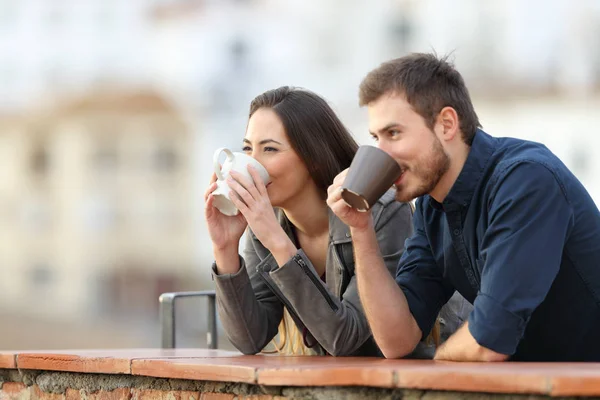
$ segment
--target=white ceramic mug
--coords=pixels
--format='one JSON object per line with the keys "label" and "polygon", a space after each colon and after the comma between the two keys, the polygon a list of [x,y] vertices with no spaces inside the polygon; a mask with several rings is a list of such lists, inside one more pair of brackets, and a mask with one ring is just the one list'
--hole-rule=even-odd
{"label": "white ceramic mug", "polygon": [[[253,179],[248,170],[248,165],[252,165],[257,171],[265,185],[269,182],[269,175],[267,171],[257,160],[252,157],[240,152],[233,152],[226,148],[220,148],[215,151],[213,158],[214,170],[217,177],[217,188],[212,192],[214,199],[213,205],[222,213],[229,216],[237,215],[239,211],[232,202],[230,198],[230,189],[226,181],[231,171],[234,171],[252,180]],[[224,163],[221,166],[219,159],[221,153],[225,153],[227,157]]]}

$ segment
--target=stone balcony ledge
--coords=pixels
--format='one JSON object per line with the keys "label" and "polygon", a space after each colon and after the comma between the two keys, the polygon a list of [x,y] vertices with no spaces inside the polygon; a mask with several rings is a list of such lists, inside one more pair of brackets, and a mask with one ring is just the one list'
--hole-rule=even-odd
{"label": "stone balcony ledge", "polygon": [[[435,392],[438,398],[466,398],[477,393],[496,394],[494,398],[535,398],[579,396],[583,397],[600,396],[600,363],[461,363],[426,360],[391,360],[372,358],[261,355],[246,356],[236,352],[202,349],[124,349],[120,350],[85,350],[0,352],[0,395],[0,400],[33,400],[43,398],[39,379],[23,379],[27,371],[35,371],[34,377],[46,374],[46,379],[63,379],[66,374],[99,374],[86,376],[109,379],[119,376],[162,378],[168,380],[230,383],[230,391],[222,389],[214,393],[194,389],[186,399],[236,399],[235,385],[263,388],[251,393],[277,393],[262,398],[300,398],[281,388],[305,388],[304,394],[312,398],[321,398],[315,388],[327,388],[329,398],[351,398],[346,394],[369,388],[370,397],[404,398],[409,393]],[[131,399],[136,389],[135,378],[128,384],[121,383],[112,388],[131,386],[124,396],[115,394],[102,398],[112,400]],[[86,388],[66,385],[58,397],[44,400],[78,400],[64,393],[79,393]],[[62,374],[48,375],[59,370]],[[269,391],[270,386],[278,390]],[[181,393],[174,398],[182,398]]]}

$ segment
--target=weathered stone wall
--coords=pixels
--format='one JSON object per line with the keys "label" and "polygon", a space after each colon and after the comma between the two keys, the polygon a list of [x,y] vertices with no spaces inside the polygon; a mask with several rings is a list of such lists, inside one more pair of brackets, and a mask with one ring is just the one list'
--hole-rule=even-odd
{"label": "weathered stone wall", "polygon": [[0,370],[0,400],[272,400],[297,399],[320,400],[346,399],[350,400],[377,399],[389,400],[396,399],[416,400],[461,399],[524,399],[548,399],[551,397],[543,396],[450,392],[368,388],[362,387],[280,387],[264,386],[235,383],[166,379],[127,375],[91,374],[26,370]]}

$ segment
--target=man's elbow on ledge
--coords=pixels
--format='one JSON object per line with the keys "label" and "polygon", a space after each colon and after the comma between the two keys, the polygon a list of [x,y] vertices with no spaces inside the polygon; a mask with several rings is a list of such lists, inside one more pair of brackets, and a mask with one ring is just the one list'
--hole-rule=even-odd
{"label": "man's elbow on ledge", "polygon": [[488,349],[483,349],[485,350],[482,355],[481,360],[481,361],[486,362],[500,362],[507,361],[509,357],[509,356],[504,354],[498,353]]}
{"label": "man's elbow on ledge", "polygon": [[396,336],[396,342],[390,341],[392,343],[380,343],[376,340],[377,343],[384,357],[388,359],[396,359],[405,357],[411,354],[418,346],[422,336],[421,331],[414,322],[414,329],[408,335],[404,336],[404,340],[399,340]]}
{"label": "man's elbow on ledge", "polygon": [[475,343],[476,357],[477,361],[488,362],[499,362],[508,361],[509,355],[502,354],[483,346],[478,343]]}
{"label": "man's elbow on ledge", "polygon": [[408,346],[399,346],[389,347],[381,346],[380,349],[385,358],[390,359],[397,359],[405,357],[413,352],[416,345],[412,347]]}

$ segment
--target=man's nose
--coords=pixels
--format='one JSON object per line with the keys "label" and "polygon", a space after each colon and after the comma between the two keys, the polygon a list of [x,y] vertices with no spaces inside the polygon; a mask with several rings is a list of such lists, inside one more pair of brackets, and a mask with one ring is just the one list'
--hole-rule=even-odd
{"label": "man's nose", "polygon": [[391,156],[392,155],[391,150],[391,146],[388,142],[384,141],[381,141],[377,142],[377,147],[381,150],[385,151],[389,155]]}

